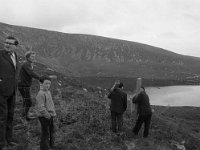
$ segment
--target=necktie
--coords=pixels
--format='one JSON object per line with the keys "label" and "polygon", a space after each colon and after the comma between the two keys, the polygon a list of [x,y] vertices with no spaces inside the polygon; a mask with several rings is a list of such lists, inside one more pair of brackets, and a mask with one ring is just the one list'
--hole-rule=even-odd
{"label": "necktie", "polygon": [[11,58],[13,63],[16,69],[16,60],[14,52],[10,51],[8,52],[7,52],[10,57]]}

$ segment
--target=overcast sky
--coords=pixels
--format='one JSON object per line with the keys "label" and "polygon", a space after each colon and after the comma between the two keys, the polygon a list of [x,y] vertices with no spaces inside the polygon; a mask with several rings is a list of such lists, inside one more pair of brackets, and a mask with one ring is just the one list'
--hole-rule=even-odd
{"label": "overcast sky", "polygon": [[143,43],[159,47],[182,54],[200,57],[200,0],[0,0],[0,22],[11,24],[52,30],[69,33],[76,33],[97,35],[121,39]]}

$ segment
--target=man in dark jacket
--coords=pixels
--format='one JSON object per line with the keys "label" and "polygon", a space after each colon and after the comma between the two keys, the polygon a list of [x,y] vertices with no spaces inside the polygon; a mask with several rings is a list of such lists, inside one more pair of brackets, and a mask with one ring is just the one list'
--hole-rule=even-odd
{"label": "man in dark jacket", "polygon": [[28,112],[32,104],[32,102],[30,93],[30,89],[32,82],[32,78],[39,80],[40,77],[33,71],[33,64],[35,60],[35,52],[33,51],[29,51],[25,53],[26,60],[27,61],[23,63],[20,70],[19,79],[18,88],[23,98],[23,110],[22,114],[23,118],[25,116],[27,121],[30,120],[27,115]]}
{"label": "man in dark jacket", "polygon": [[19,65],[17,56],[15,52],[17,49],[18,41],[13,37],[9,36],[6,40],[4,49],[0,49],[0,150],[4,150],[7,149],[7,145],[12,146],[17,145],[13,141],[12,137],[13,133],[13,121],[15,102],[16,95],[17,81],[17,77]]}
{"label": "man in dark jacket", "polygon": [[144,87],[141,87],[139,94],[133,97],[132,101],[133,103],[137,103],[138,105],[137,110],[138,116],[135,127],[134,127],[133,131],[135,135],[138,135],[138,133],[143,123],[144,123],[144,129],[143,136],[144,138],[148,137],[150,125],[151,120],[152,112],[150,104],[148,95],[146,94],[145,89]]}
{"label": "man in dark jacket", "polygon": [[112,127],[111,127],[113,132],[117,132],[117,131],[121,132],[122,131],[123,121],[123,114],[125,111],[127,107],[127,94],[122,90],[123,88],[123,83],[118,83],[116,81],[114,85],[112,89],[111,87],[111,91],[108,95],[108,98],[111,99],[110,109],[111,113]]}

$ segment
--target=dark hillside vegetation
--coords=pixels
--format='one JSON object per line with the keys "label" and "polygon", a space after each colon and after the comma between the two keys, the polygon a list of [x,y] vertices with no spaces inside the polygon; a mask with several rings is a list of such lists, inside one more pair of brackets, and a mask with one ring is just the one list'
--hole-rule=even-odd
{"label": "dark hillside vegetation", "polygon": [[27,49],[32,49],[37,52],[38,63],[39,62],[59,72],[63,72],[66,76],[87,77],[111,77],[132,78],[141,77],[150,80],[174,80],[176,82],[186,84],[190,83],[191,84],[199,82],[200,74],[199,65],[200,67],[200,58],[182,55],[174,53],[173,52],[156,47],[140,43],[121,40],[92,35],[74,34],[70,34],[25,27],[11,25],[0,23],[0,44],[4,41],[5,37],[9,35],[15,35],[20,41],[20,45],[18,51],[22,56]]}
{"label": "dark hillside vegetation", "polygon": [[[195,57],[190,57],[177,54],[158,48],[138,43],[89,35],[67,34],[31,28],[14,26],[0,23],[0,48],[2,48],[4,39],[7,35],[13,35],[20,39],[21,43],[17,52],[21,56],[32,47],[33,50],[37,52],[37,62],[34,70],[40,74],[56,75],[58,79],[53,79],[51,89],[56,108],[57,116],[55,121],[56,127],[56,150],[117,150],[178,150],[182,149],[193,150],[199,150],[200,146],[200,122],[199,117],[200,111],[200,107],[173,107],[151,106],[154,110],[150,134],[149,138],[145,139],[142,138],[142,131],[137,139],[133,138],[132,129],[136,120],[136,113],[131,114],[127,111],[124,116],[124,134],[119,136],[110,132],[110,121],[109,100],[105,97],[99,95],[99,91],[103,88],[110,88],[115,80],[120,78],[125,84],[126,90],[133,91],[135,87],[136,77],[143,77],[144,86],[159,86],[183,84],[198,84],[200,71],[199,69],[200,63],[200,59]],[[12,150],[39,150],[40,126],[37,120],[33,120],[27,123],[20,117],[22,105],[22,98],[18,92],[16,105],[14,125],[14,138],[20,144]],[[33,97],[37,94],[39,87],[38,81],[34,80],[31,91]],[[21,62],[25,59],[22,56]]]}
{"label": "dark hillside vegetation", "polygon": [[[57,79],[52,80],[52,85],[51,90],[55,104],[57,114],[56,123],[56,150],[91,150],[95,149],[100,150],[132,150],[180,150],[180,147],[184,147],[188,150],[199,150],[200,144],[200,119],[199,121],[200,108],[196,107],[173,107],[151,106],[154,110],[149,138],[145,139],[142,138],[142,130],[137,139],[133,138],[132,132],[131,132],[136,120],[136,113],[131,114],[126,112],[124,116],[124,134],[119,136],[110,132],[110,123],[109,100],[104,97],[100,97],[96,92],[97,89],[86,91],[82,88],[86,88],[82,82],[75,79],[67,77],[60,73],[53,71],[44,65],[36,63],[35,69],[41,74],[58,75]],[[19,144],[14,150],[39,150],[40,126],[37,120],[30,121],[29,123],[25,122],[20,116],[22,104],[20,95],[18,95],[15,114],[14,133],[15,138]],[[35,96],[39,87],[37,81],[34,81],[32,88],[32,95]]]}

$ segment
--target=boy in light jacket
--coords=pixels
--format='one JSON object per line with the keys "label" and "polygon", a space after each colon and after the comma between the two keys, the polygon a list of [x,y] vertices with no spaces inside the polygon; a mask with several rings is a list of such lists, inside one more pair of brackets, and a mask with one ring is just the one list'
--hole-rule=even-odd
{"label": "boy in light jacket", "polygon": [[42,76],[40,79],[40,90],[37,95],[36,98],[36,105],[38,112],[39,120],[41,124],[41,133],[40,150],[47,150],[54,147],[54,140],[53,136],[54,132],[54,126],[53,119],[56,115],[54,103],[52,99],[51,93],[49,90],[51,83],[51,79],[47,76]]}

